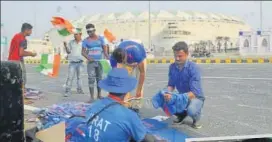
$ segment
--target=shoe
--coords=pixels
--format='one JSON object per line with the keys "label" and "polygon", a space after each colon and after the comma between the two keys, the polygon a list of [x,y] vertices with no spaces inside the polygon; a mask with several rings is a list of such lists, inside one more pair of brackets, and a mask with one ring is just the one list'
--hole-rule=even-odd
{"label": "shoe", "polygon": [[99,96],[98,94],[97,99],[103,99],[103,98],[100,94]]}
{"label": "shoe", "polygon": [[64,95],[64,97],[67,97],[72,95],[70,91],[66,91]]}
{"label": "shoe", "polygon": [[86,102],[84,102],[90,104],[94,102],[96,100],[90,99]]}
{"label": "shoe", "polygon": [[77,94],[85,94],[82,89],[77,89]]}
{"label": "shoe", "polygon": [[198,121],[193,121],[192,127],[196,129],[198,129],[202,128],[202,126],[199,122],[198,124]]}
{"label": "shoe", "polygon": [[182,124],[186,117],[187,117],[187,113],[185,110],[184,112],[176,114],[175,114],[177,117],[177,119],[173,121],[175,124]]}

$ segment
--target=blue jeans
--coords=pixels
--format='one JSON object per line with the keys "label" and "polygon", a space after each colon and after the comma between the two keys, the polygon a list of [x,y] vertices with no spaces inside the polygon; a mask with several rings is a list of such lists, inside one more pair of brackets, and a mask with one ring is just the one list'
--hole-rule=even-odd
{"label": "blue jeans", "polygon": [[[87,65],[88,81],[89,87],[95,87],[94,84],[95,86],[95,82],[96,80],[97,84],[98,85],[98,83],[101,79],[102,80],[103,71],[102,66],[100,63],[101,62],[94,61],[92,62],[88,62]],[[99,88],[98,86],[97,87]]]}
{"label": "blue jeans", "polygon": [[188,116],[190,116],[193,120],[197,122],[198,121],[200,120],[201,115],[201,111],[203,107],[204,101],[197,98],[193,99],[192,99],[189,104],[187,108],[187,112]]}
{"label": "blue jeans", "polygon": [[68,73],[68,77],[66,83],[66,91],[71,91],[72,86],[72,82],[74,78],[74,77],[76,73],[77,83],[77,89],[82,89],[81,72],[82,74],[83,68],[83,63],[76,63],[70,62],[72,63],[69,63]]}

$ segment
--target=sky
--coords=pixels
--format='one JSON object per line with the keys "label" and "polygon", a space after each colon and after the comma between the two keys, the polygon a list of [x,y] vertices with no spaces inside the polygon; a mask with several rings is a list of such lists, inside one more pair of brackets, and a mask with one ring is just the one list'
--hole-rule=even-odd
{"label": "sky", "polygon": [[[125,12],[129,11],[134,12],[140,12],[148,10],[148,1],[1,1],[1,21],[4,25],[4,34],[10,39],[15,33],[19,32],[21,27],[22,23],[27,22],[31,23],[34,27],[32,36],[29,38],[42,38],[45,32],[47,32],[52,26],[50,22],[52,16],[62,16],[68,19],[78,19],[81,15],[91,15],[99,13],[103,14],[115,12]],[[260,1],[151,1],[150,6],[151,12],[156,12],[160,10],[176,10],[187,11],[210,12],[221,13],[223,14],[236,16],[244,20],[255,29],[260,28]],[[262,1],[263,25],[263,29],[272,29],[272,1]]]}

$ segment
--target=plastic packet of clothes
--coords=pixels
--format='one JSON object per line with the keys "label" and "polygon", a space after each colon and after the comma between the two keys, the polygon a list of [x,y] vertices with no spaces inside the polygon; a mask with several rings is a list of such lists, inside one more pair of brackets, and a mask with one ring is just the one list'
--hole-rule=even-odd
{"label": "plastic packet of clothes", "polygon": [[72,117],[74,118],[67,119],[66,124],[66,130],[65,128],[66,135],[66,139],[65,137],[66,142],[84,142],[89,141],[89,131],[87,123],[88,119],[87,119],[83,117]]}
{"label": "plastic packet of clothes", "polygon": [[[152,97],[152,104],[155,109],[162,108],[162,110],[167,114],[165,115],[170,116],[176,113],[180,113],[184,111],[188,105],[189,101],[189,98],[187,93],[180,94],[178,93],[172,92],[168,92],[168,91],[164,89],[164,90],[159,91],[157,94]],[[171,95],[171,99],[168,101],[165,100],[164,95],[166,93],[172,94]]]}

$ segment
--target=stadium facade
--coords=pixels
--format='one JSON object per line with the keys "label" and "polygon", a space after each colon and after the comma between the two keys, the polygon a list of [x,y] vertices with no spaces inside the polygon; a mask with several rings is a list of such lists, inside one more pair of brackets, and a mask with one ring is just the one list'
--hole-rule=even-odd
{"label": "stadium facade", "polygon": [[[97,32],[103,34],[104,29],[107,29],[113,33],[118,39],[139,39],[142,41],[146,48],[153,49],[157,52],[171,52],[171,48],[174,43],[178,41],[185,41],[191,46],[191,50],[196,47],[194,45],[204,41],[216,46],[218,43],[222,44],[228,44],[227,48],[233,48],[238,47],[239,31],[251,31],[251,27],[242,20],[234,16],[215,13],[187,11],[168,11],[162,10],[158,12],[153,12],[150,14],[151,20],[151,47],[149,47],[149,15],[148,11],[137,13],[129,12],[119,13],[97,14],[89,16],[83,16],[79,19],[71,22],[76,26],[84,28],[87,23],[91,23],[95,24]],[[53,45],[59,45],[63,39],[58,38],[55,28],[46,33],[49,37]],[[86,36],[86,31],[83,29],[83,36]],[[225,38],[227,42],[224,41]],[[65,39],[72,38],[70,37]]]}

